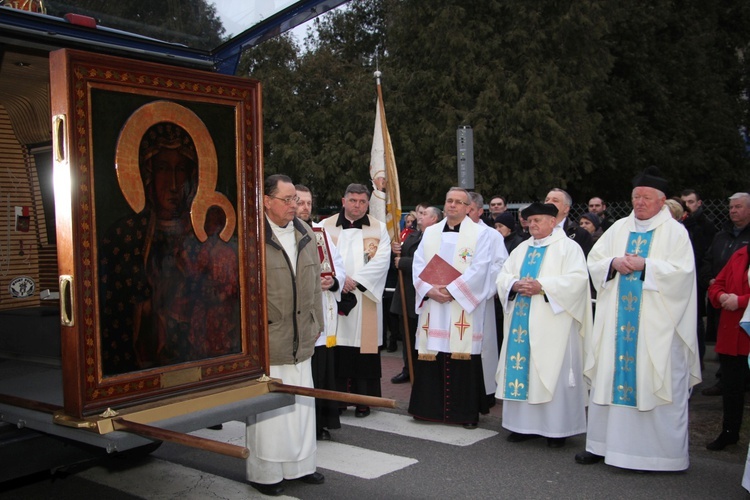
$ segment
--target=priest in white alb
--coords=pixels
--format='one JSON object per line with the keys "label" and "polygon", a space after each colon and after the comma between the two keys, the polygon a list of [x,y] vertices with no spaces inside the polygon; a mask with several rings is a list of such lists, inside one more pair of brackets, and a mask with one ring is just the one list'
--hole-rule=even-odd
{"label": "priest in white alb", "polygon": [[[390,238],[385,224],[367,214],[369,203],[369,191],[363,184],[350,184],[343,195],[341,212],[322,221],[322,225],[336,246],[343,261],[346,277],[342,286],[334,354],[337,387],[339,391],[372,396],[381,396],[381,368],[379,348],[383,341],[382,300],[387,272],[390,266]],[[370,414],[370,407],[358,404],[355,411],[355,417],[364,418]]]}
{"label": "priest in white alb", "polygon": [[[416,311],[419,315],[417,335],[418,359],[414,367],[414,379],[408,412],[417,419],[456,424],[472,429],[477,427],[479,414],[489,412],[489,406],[484,384],[481,358],[485,304],[493,289],[490,279],[493,255],[489,229],[473,222],[468,216],[470,204],[469,192],[461,188],[451,188],[447,194],[444,208],[446,219],[426,229],[413,259],[413,281],[416,293]],[[426,276],[422,273],[438,255],[452,273],[444,273],[448,278],[443,282],[436,275]]]}
{"label": "priest in white alb", "polygon": [[519,442],[541,436],[546,437],[548,446],[554,448],[562,447],[567,437],[584,433],[586,429],[585,411],[587,391],[582,375],[583,357],[582,346],[584,337],[591,330],[592,320],[589,279],[584,254],[580,246],[556,226],[557,207],[552,204],[533,203],[521,212],[529,224],[530,238],[521,243],[505,262],[496,280],[498,295],[504,310],[504,337],[497,372],[497,398],[503,400],[502,426],[511,431],[507,438],[508,442]]}
{"label": "priest in white alb", "polygon": [[696,335],[696,283],[691,243],[686,229],[672,218],[666,204],[667,182],[655,167],[650,167],[633,180],[632,202],[633,210],[629,216],[614,223],[599,239],[588,256],[588,265],[597,296],[597,307],[593,333],[585,342],[584,374],[591,382],[586,451],[576,455],[577,463],[590,464],[604,459],[606,464],[629,469],[659,471],[680,471],[688,468],[688,401],[690,388],[702,381]]}

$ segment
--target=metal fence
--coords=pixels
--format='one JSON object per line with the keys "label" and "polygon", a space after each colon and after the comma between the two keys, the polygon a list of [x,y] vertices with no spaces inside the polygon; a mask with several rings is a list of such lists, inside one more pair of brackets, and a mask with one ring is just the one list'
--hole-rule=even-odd
{"label": "metal fence", "polygon": [[[724,222],[728,220],[728,199],[722,200],[703,200],[704,212],[709,219],[714,222],[718,230]],[[613,221],[627,216],[632,211],[631,201],[619,201],[617,202],[608,202],[607,211]],[[574,220],[578,221],[583,214],[589,211],[587,204],[582,203],[578,204],[574,203],[570,211],[569,217]],[[531,202],[512,202],[508,204],[508,209],[514,213]]]}

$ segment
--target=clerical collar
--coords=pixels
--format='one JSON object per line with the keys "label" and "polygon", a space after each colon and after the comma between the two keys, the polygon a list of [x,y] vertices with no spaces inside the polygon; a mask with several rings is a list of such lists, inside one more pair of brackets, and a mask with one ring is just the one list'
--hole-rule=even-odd
{"label": "clerical collar", "polygon": [[342,209],[337,220],[336,225],[342,227],[342,229],[349,229],[353,228],[358,229],[362,229],[363,226],[369,226],[370,224],[368,217],[366,213],[362,218],[354,221],[350,221],[345,217],[345,213],[343,209]]}
{"label": "clerical collar", "polygon": [[267,220],[273,231],[277,233],[285,233],[294,231],[294,225],[291,221],[284,226],[280,226],[275,223],[269,218],[267,216]]}
{"label": "clerical collar", "polygon": [[461,223],[459,223],[452,228],[449,225],[447,221],[444,227],[443,232],[459,232]]}
{"label": "clerical collar", "polygon": [[[548,242],[549,238],[554,234],[554,229],[552,233],[551,233],[546,237],[538,239],[532,237],[532,244],[534,247],[538,247],[545,246]],[[557,229],[557,227],[554,228]]]}

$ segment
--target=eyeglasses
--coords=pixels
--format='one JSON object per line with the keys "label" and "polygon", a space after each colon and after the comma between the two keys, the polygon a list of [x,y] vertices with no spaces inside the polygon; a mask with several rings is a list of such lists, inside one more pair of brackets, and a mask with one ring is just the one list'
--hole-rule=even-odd
{"label": "eyeglasses", "polygon": [[287,205],[291,205],[296,204],[299,202],[300,198],[297,196],[282,198],[271,195],[265,195],[278,200],[279,200],[283,202]]}
{"label": "eyeglasses", "polygon": [[451,204],[460,204],[468,206],[470,205],[470,203],[460,200],[449,198],[445,200],[445,203],[446,205]]}

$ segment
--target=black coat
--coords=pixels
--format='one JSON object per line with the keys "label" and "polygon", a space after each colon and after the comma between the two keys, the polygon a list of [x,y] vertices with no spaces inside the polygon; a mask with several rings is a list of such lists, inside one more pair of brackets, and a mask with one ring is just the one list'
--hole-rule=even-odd
{"label": "black coat", "polygon": [[584,253],[584,256],[587,257],[593,245],[593,239],[590,233],[568,217],[565,223],[564,228],[566,235],[580,245]]}
{"label": "black coat", "polygon": [[741,247],[747,245],[750,241],[750,223],[746,226],[735,236],[733,229],[734,227],[731,221],[724,224],[720,231],[716,233],[712,241],[711,245],[706,252],[700,269],[699,282],[700,286],[707,288],[710,280],[715,278],[727,262],[733,253]]}
{"label": "black coat", "polygon": [[[404,295],[406,299],[406,303],[407,315],[412,318],[416,318],[415,305],[416,292],[413,284],[412,269],[413,257],[421,241],[423,233],[420,231],[414,231],[408,235],[402,244],[400,258],[398,264],[398,269],[402,271],[404,288]],[[400,287],[400,283],[397,283],[393,298],[391,303],[390,312],[395,314],[402,315],[402,307]],[[393,268],[396,255],[392,253],[392,268]]]}
{"label": "black coat", "polygon": [[704,212],[704,207],[700,206],[697,211],[689,215],[683,222],[685,227],[688,232],[694,252],[696,265],[696,272],[699,273],[704,258],[710,246],[717,231],[716,227],[712,221],[710,221]]}

